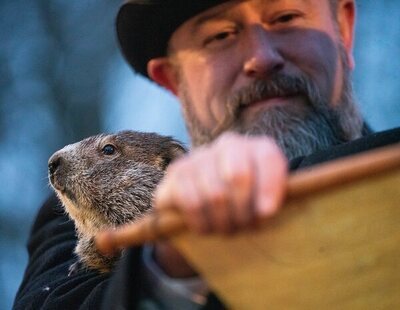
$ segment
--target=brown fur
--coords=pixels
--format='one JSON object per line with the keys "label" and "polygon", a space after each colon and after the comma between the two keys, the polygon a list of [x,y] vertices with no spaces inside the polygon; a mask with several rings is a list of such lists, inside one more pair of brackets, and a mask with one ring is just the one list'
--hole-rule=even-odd
{"label": "brown fur", "polygon": [[[78,237],[78,241],[75,251],[78,257],[78,264],[74,264],[69,271],[74,272],[80,263],[87,267],[108,273],[117,259],[102,256],[96,249],[93,242],[93,237],[101,230],[108,228],[114,228],[122,224],[134,221],[151,208],[153,193],[167,166],[173,159],[185,152],[184,147],[178,142],[170,138],[151,133],[143,133],[131,131],[125,131],[115,134],[93,136],[74,144],[65,147],[54,154],[49,160],[49,178],[52,185],[70,217],[74,220]],[[104,154],[105,145],[112,145],[116,151],[112,154]]]}

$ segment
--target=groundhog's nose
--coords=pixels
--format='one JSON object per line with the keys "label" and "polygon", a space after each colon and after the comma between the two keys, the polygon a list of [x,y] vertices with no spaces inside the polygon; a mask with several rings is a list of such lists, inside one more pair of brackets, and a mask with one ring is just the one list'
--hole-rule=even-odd
{"label": "groundhog's nose", "polygon": [[61,164],[62,160],[62,159],[61,155],[56,153],[49,159],[48,166],[49,174],[52,175],[53,175]]}

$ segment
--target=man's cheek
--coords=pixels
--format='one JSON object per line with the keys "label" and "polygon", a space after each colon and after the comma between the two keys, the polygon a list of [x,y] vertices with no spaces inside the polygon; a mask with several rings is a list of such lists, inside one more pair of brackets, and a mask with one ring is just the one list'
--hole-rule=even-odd
{"label": "man's cheek", "polygon": [[290,31],[283,35],[282,34],[279,48],[284,58],[302,72],[306,74],[320,87],[320,91],[324,93],[328,98],[332,98],[332,95],[335,88],[335,79],[338,72],[339,55],[337,45],[327,33],[313,29],[302,28]]}

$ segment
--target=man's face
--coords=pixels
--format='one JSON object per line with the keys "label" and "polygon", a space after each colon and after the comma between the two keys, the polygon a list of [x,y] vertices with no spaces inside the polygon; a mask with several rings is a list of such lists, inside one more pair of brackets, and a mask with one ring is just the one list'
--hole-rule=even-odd
{"label": "man's face", "polygon": [[207,143],[224,131],[231,130],[247,134],[268,134],[275,138],[290,158],[308,154],[322,148],[358,137],[361,131],[361,119],[353,103],[351,85],[349,80],[351,44],[342,44],[341,27],[332,16],[329,0],[250,0],[246,1],[229,1],[192,18],[175,31],[170,41],[171,57],[177,94],[181,101],[188,128],[194,145]]}

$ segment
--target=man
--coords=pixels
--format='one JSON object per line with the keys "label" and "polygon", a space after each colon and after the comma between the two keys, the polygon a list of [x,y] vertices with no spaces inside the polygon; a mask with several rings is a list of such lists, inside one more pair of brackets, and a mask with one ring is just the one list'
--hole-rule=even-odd
{"label": "man", "polygon": [[[347,143],[367,133],[354,102],[350,80],[350,72],[354,65],[352,53],[355,6],[354,0],[306,0],[150,1],[131,0],[120,9],[117,26],[120,42],[126,57],[136,71],[150,78],[179,97],[194,149],[189,154],[171,165],[155,196],[155,208],[177,208],[181,210],[190,229],[200,233],[228,233],[254,227],[258,220],[276,214],[283,199],[288,165],[293,169],[400,140],[399,130]],[[180,255],[167,243],[130,250],[113,275],[100,275],[91,271],[67,277],[68,267],[73,259],[71,252],[75,242],[72,225],[51,210],[54,198],[43,207],[34,226],[29,248],[31,259],[16,299],[15,308],[33,307],[77,309],[98,308],[111,309],[160,306],[169,309],[195,309],[205,303],[206,286]],[[212,296],[206,306],[221,306]]]}
{"label": "man", "polygon": [[[354,102],[348,73],[353,66],[352,51],[355,8],[353,1],[213,1],[202,5],[208,9],[187,20],[171,33],[168,46],[153,48],[155,54],[148,58],[132,46],[132,42],[139,41],[139,36],[152,38],[156,33],[157,21],[142,23],[138,15],[153,9],[130,3],[120,14],[121,43],[128,59],[132,59],[134,67],[179,97],[193,144],[197,146],[209,143],[228,129],[241,133],[273,136],[290,160],[361,136],[362,122]],[[273,215],[282,201],[286,168],[283,158],[273,143],[265,137],[251,138],[231,134],[220,136],[216,142],[193,151],[191,155],[170,167],[169,172],[156,197],[156,208],[173,207],[182,209],[187,222],[197,232],[229,232],[239,228],[251,226],[256,218]],[[172,14],[170,4],[159,5],[157,18],[171,16],[170,24],[174,24],[176,14]],[[189,9],[178,4],[173,7],[184,15]],[[124,29],[142,29],[141,34],[131,31]],[[172,264],[168,262],[163,268],[170,269]],[[162,250],[157,258],[162,263]]]}

